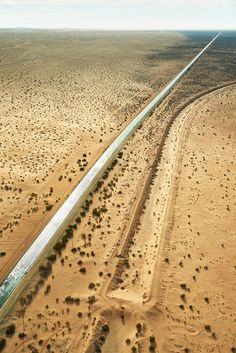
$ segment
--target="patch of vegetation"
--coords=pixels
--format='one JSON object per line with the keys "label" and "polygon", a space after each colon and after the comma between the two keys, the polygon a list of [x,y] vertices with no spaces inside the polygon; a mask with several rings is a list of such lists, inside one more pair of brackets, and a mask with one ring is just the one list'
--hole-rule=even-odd
{"label": "patch of vegetation", "polygon": [[97,353],[101,353],[102,351],[100,346],[98,342],[96,341],[94,342],[95,352]]}
{"label": "patch of vegetation", "polygon": [[44,292],[45,295],[48,295],[51,289],[51,285],[49,284],[48,284]]}
{"label": "patch of vegetation", "polygon": [[12,324],[8,326],[5,331],[7,337],[10,337],[15,334],[15,324]]}
{"label": "patch of vegetation", "polygon": [[46,207],[46,211],[50,211],[52,209],[53,205],[49,204],[47,204]]}
{"label": "patch of vegetation", "polygon": [[79,271],[83,274],[87,273],[86,272],[86,268],[85,267],[81,267]]}
{"label": "patch of vegetation", "polygon": [[106,324],[103,324],[101,330],[102,328],[102,332],[106,334],[108,334],[110,330],[109,326],[106,322]]}
{"label": "patch of vegetation", "polygon": [[80,298],[76,297],[78,298],[75,298],[71,296],[67,296],[65,299],[65,303],[68,305],[73,305],[71,304],[79,305],[80,303]]}
{"label": "patch of vegetation", "polygon": [[136,326],[138,332],[141,332],[142,328],[142,324],[140,323],[139,322]]}
{"label": "patch of vegetation", "polygon": [[4,338],[0,338],[0,351],[1,353],[4,349],[6,345],[6,339]]}
{"label": "patch of vegetation", "polygon": [[18,336],[20,340],[23,340],[26,336],[27,335],[23,332],[21,333],[19,333]]}
{"label": "patch of vegetation", "polygon": [[59,254],[61,254],[63,247],[62,243],[59,241],[53,246],[53,249]]}
{"label": "patch of vegetation", "polygon": [[81,319],[83,315],[82,312],[78,312],[77,316],[80,320]]}
{"label": "patch of vegetation", "polygon": [[55,262],[57,257],[56,256],[55,254],[50,254],[52,255],[49,255],[47,259],[49,259],[47,260],[53,263]]}
{"label": "patch of vegetation", "polygon": [[130,338],[127,338],[125,341],[127,345],[130,345],[131,341]]}
{"label": "patch of vegetation", "polygon": [[181,299],[185,302],[186,301],[186,297],[184,293],[182,294],[181,295]]}
{"label": "patch of vegetation", "polygon": [[152,337],[151,335],[149,339],[150,343],[149,350],[150,352],[154,352],[155,351],[156,345],[155,336],[152,335]]}
{"label": "patch of vegetation", "polygon": [[88,299],[88,304],[92,305],[93,304],[98,300],[96,298],[93,294],[93,296],[89,296]]}
{"label": "patch of vegetation", "polygon": [[79,217],[76,217],[75,222],[78,224],[82,223],[81,222],[81,217],[77,216]]}
{"label": "patch of vegetation", "polygon": [[124,264],[126,268],[130,268],[129,261],[127,258],[124,260]]}
{"label": "patch of vegetation", "polygon": [[123,152],[122,151],[118,153],[118,157],[120,160],[123,156]]}
{"label": "patch of vegetation", "polygon": [[186,290],[187,290],[187,285],[185,283],[181,283],[180,285],[181,289]]}
{"label": "patch of vegetation", "polygon": [[49,278],[47,277],[51,274],[52,270],[52,266],[51,262],[46,262],[48,263],[39,266],[39,271],[41,278],[45,278],[43,279]]}
{"label": "patch of vegetation", "polygon": [[211,326],[208,324],[204,326],[204,327],[207,332],[211,332]]}

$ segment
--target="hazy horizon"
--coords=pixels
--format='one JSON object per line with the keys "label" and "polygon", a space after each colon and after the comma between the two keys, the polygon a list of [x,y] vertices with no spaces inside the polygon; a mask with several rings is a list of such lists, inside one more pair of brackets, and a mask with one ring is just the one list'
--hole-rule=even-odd
{"label": "hazy horizon", "polygon": [[18,30],[23,30],[42,31],[46,30],[51,31],[76,31],[87,32],[85,31],[97,32],[101,31],[102,32],[182,32],[186,31],[199,32],[227,32],[236,31],[236,27],[228,29],[229,28],[211,28],[207,29],[187,28],[163,29],[159,28],[153,29],[140,29],[136,28],[132,29],[114,28],[84,28],[62,27],[27,27],[19,26],[17,27],[0,27],[0,30],[7,30],[11,31]]}
{"label": "hazy horizon", "polygon": [[11,28],[51,29],[94,30],[222,30],[232,30],[236,28],[236,0],[150,0],[146,1],[142,0],[57,0],[0,0],[0,27],[4,29]]}

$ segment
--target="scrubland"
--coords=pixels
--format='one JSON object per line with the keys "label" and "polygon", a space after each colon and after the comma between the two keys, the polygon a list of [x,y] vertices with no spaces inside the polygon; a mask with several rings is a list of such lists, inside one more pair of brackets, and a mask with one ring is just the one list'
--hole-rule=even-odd
{"label": "scrubland", "polygon": [[[0,330],[5,352],[102,352],[106,353],[115,352],[236,352],[235,331],[235,237],[235,111],[235,84],[210,92],[214,87],[228,85],[235,79],[234,48],[235,34],[226,32],[143,124],[126,144],[87,200],[78,210],[76,217],[55,243],[53,249],[47,249],[44,260],[34,272],[28,274],[29,282],[1,324]],[[8,94],[2,95],[2,126],[5,132],[2,136],[3,191],[2,206],[2,236],[0,245],[5,253],[1,258],[2,277],[14,260],[30,242],[67,194],[71,191],[98,156],[141,107],[211,38],[211,33],[159,33],[67,34],[23,34],[24,42],[17,34],[11,53],[17,53],[18,67],[7,63],[5,51],[1,51],[1,63],[6,69],[1,83]],[[6,48],[13,39],[10,34],[5,34]]]}

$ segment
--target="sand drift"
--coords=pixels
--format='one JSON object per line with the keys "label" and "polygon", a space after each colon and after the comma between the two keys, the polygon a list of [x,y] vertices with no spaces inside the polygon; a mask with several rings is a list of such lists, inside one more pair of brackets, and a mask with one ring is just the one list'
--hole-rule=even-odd
{"label": "sand drift", "polygon": [[204,53],[213,42],[217,39],[220,33],[215,37],[214,37],[202,51],[182,70],[178,73],[172,81],[168,83],[164,89],[139,113],[104,152],[77,186],[71,193],[54,215],[32,244],[18,262],[1,284],[0,289],[0,306],[2,307],[5,302],[11,299],[11,295],[14,295],[14,291],[24,277],[49,243],[54,237],[57,234],[63,230],[63,228],[72,217],[76,207],[82,203],[90,191],[93,189],[97,182],[116,155],[130,136],[140,125],[143,121],[150,113],[154,109],[179,81],[191,68]]}

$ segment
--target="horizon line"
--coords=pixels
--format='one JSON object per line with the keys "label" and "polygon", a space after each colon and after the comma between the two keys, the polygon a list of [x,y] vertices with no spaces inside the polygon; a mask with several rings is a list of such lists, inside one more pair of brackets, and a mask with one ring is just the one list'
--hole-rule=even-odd
{"label": "horizon line", "polygon": [[0,27],[0,30],[18,30],[22,29],[29,30],[56,30],[87,31],[139,31],[190,31],[188,30],[195,31],[235,31],[236,27],[234,28],[188,28],[190,27],[182,28],[104,28],[100,27],[94,28],[87,27],[89,28],[83,27],[31,27],[17,26],[15,27]]}

